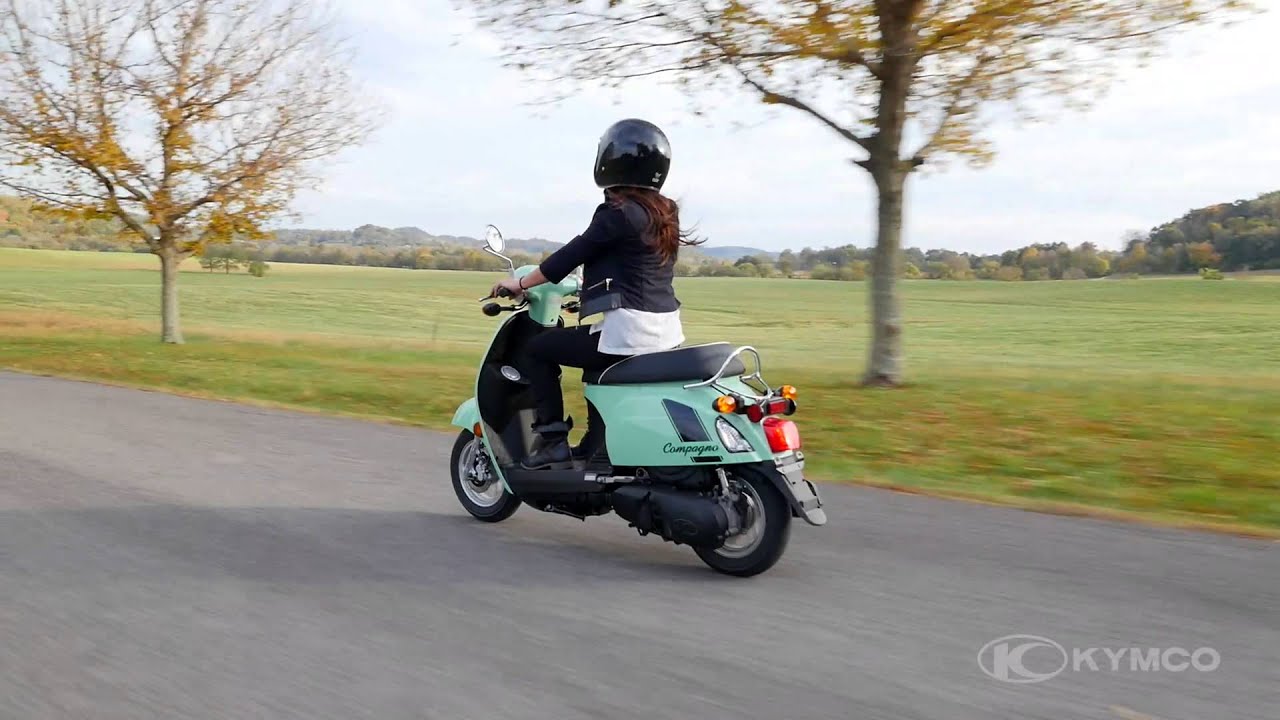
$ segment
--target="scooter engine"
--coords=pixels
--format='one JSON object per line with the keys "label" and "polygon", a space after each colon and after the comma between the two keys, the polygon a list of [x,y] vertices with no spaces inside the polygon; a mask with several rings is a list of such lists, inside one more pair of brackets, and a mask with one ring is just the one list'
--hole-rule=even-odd
{"label": "scooter engine", "polygon": [[612,491],[613,510],[638,529],[642,535],[652,532],[667,541],[699,548],[719,548],[729,533],[730,523],[724,507],[716,499],[694,492],[650,485],[626,485]]}

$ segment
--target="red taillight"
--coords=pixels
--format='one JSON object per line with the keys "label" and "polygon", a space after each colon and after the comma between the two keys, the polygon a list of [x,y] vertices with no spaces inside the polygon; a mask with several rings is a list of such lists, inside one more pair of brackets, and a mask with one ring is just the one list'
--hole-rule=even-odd
{"label": "red taillight", "polygon": [[786,398],[776,398],[771,400],[744,406],[739,406],[738,412],[746,415],[752,423],[759,423],[768,415],[793,415],[797,409],[794,401]]}
{"label": "red taillight", "polygon": [[762,426],[771,450],[776,453],[798,450],[802,447],[798,428],[794,422],[775,417],[771,417],[764,420]]}
{"label": "red taillight", "polygon": [[795,411],[795,404],[793,400],[786,398],[776,398],[768,402],[767,407],[766,414],[771,415],[792,415]]}

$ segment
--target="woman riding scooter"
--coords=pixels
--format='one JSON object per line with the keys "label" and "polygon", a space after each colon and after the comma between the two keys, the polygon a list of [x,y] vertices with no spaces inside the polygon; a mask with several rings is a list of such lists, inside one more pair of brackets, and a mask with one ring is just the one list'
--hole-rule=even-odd
{"label": "woman riding scooter", "polygon": [[[673,282],[678,246],[697,244],[681,231],[677,204],[660,193],[670,170],[671,151],[668,139],[658,127],[644,120],[626,119],[609,127],[599,141],[594,173],[596,185],[605,191],[605,201],[597,207],[588,229],[545,259],[535,271],[521,278],[507,278],[493,287],[493,296],[501,289],[517,296],[542,283],[558,283],[579,266],[584,267],[580,317],[603,316],[597,324],[549,330],[540,334],[527,346],[528,374],[538,404],[534,430],[540,442],[520,464],[530,470],[571,466],[575,450],[570,447],[559,376],[562,365],[597,372],[629,356],[673,349],[685,342]],[[581,447],[591,447],[585,438]]]}

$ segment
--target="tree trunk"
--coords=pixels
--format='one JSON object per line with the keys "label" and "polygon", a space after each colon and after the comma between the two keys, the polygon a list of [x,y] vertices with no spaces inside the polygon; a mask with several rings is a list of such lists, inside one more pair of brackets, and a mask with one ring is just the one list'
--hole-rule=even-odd
{"label": "tree trunk", "polygon": [[885,56],[880,68],[880,95],[877,109],[876,132],[869,148],[869,157],[864,167],[871,173],[877,192],[877,241],[872,264],[871,300],[873,336],[864,384],[875,386],[896,386],[902,382],[902,320],[896,284],[900,274],[904,192],[907,178],[914,165],[901,159],[908,96],[915,72],[913,19],[920,8],[919,0],[907,2],[876,3],[881,32],[886,46]]}
{"label": "tree trunk", "polygon": [[901,270],[901,245],[904,190],[907,173],[898,167],[875,173],[878,209],[877,240],[872,265],[871,299],[873,336],[864,384],[878,386],[896,386],[902,382],[902,320],[897,285]]}
{"label": "tree trunk", "polygon": [[184,258],[174,248],[162,248],[158,253],[162,267],[162,343],[180,344],[184,342],[180,327],[178,293],[177,295],[178,268]]}

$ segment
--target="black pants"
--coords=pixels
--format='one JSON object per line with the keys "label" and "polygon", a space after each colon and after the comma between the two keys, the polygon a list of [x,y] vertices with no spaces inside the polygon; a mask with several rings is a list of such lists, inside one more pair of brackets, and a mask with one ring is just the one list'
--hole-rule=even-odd
{"label": "black pants", "polygon": [[565,421],[564,405],[561,384],[558,376],[560,367],[571,367],[591,371],[600,371],[627,357],[598,352],[599,334],[590,334],[590,326],[583,325],[570,328],[558,328],[540,333],[527,346],[527,369],[537,402],[537,422],[541,425]]}

